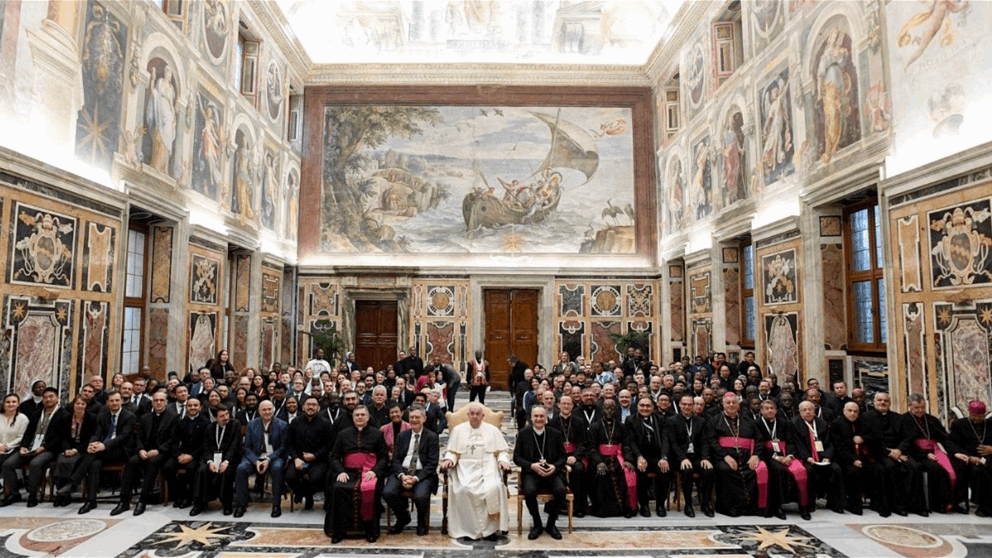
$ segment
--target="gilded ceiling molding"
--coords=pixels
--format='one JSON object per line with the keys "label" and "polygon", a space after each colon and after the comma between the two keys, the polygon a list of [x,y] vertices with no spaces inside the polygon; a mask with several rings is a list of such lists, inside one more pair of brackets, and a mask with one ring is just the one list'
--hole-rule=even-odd
{"label": "gilded ceiling molding", "polygon": [[506,85],[650,87],[651,83],[644,73],[642,66],[590,65],[475,64],[316,64],[311,66],[307,86],[336,85],[468,85],[487,84]]}

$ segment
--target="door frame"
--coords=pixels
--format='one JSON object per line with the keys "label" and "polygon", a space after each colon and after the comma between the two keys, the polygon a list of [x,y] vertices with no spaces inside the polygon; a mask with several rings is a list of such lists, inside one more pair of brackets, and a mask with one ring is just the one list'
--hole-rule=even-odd
{"label": "door frame", "polygon": [[485,326],[484,289],[526,289],[537,290],[539,295],[537,314],[537,329],[538,359],[536,363],[527,363],[533,365],[539,363],[548,367],[557,359],[553,359],[555,343],[554,318],[554,275],[528,275],[523,277],[505,276],[470,276],[470,290],[474,309],[471,316],[471,346],[465,348],[470,359],[476,349],[484,350]]}

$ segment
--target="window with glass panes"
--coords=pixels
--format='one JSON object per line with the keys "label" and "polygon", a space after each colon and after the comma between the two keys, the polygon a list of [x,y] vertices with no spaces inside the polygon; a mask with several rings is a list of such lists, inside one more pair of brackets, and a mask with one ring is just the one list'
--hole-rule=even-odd
{"label": "window with glass panes", "polygon": [[886,347],[885,289],[883,271],[882,239],[879,209],[877,201],[851,207],[845,211],[845,232],[847,244],[847,265],[848,309],[848,346],[851,351],[884,351]]}
{"label": "window with glass panes", "polygon": [[141,370],[143,351],[143,326],[146,306],[145,299],[147,243],[147,229],[138,224],[132,224],[128,231],[127,243],[125,289],[121,358],[121,371],[126,374],[137,373]]}
{"label": "window with glass panes", "polygon": [[756,326],[754,288],[754,253],[752,244],[748,244],[740,248],[741,274],[741,286],[742,336],[741,343],[742,347],[754,348],[755,344]]}

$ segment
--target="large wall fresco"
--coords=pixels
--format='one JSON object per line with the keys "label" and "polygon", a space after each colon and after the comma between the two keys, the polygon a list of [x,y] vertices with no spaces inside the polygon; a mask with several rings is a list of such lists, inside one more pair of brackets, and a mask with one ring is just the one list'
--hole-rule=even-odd
{"label": "large wall fresco", "polygon": [[885,1],[894,119],[897,129],[895,159],[892,163],[894,173],[920,166],[950,154],[987,141],[988,135],[984,124],[992,96],[992,65],[987,54],[992,45],[985,23],[992,18],[992,4],[980,1],[944,0],[924,4],[912,2]]}
{"label": "large wall fresco", "polygon": [[[374,106],[366,107],[326,107],[325,120],[321,249],[330,252],[351,252],[377,248],[387,252],[499,253],[577,253],[581,251],[634,252],[635,212],[631,110],[621,108],[517,107],[398,107]],[[596,250],[594,235],[607,228],[617,241]],[[369,234],[353,229],[359,223]],[[349,131],[368,130],[363,136]]]}

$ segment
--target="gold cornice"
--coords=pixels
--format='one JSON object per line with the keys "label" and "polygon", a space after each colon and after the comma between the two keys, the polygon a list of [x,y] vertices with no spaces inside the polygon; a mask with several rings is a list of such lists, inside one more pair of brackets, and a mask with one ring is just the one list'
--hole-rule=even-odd
{"label": "gold cornice", "polygon": [[485,84],[506,85],[581,86],[618,86],[651,87],[650,83],[641,66],[591,65],[472,64],[316,64],[311,66],[307,86],[344,85],[471,85]]}

